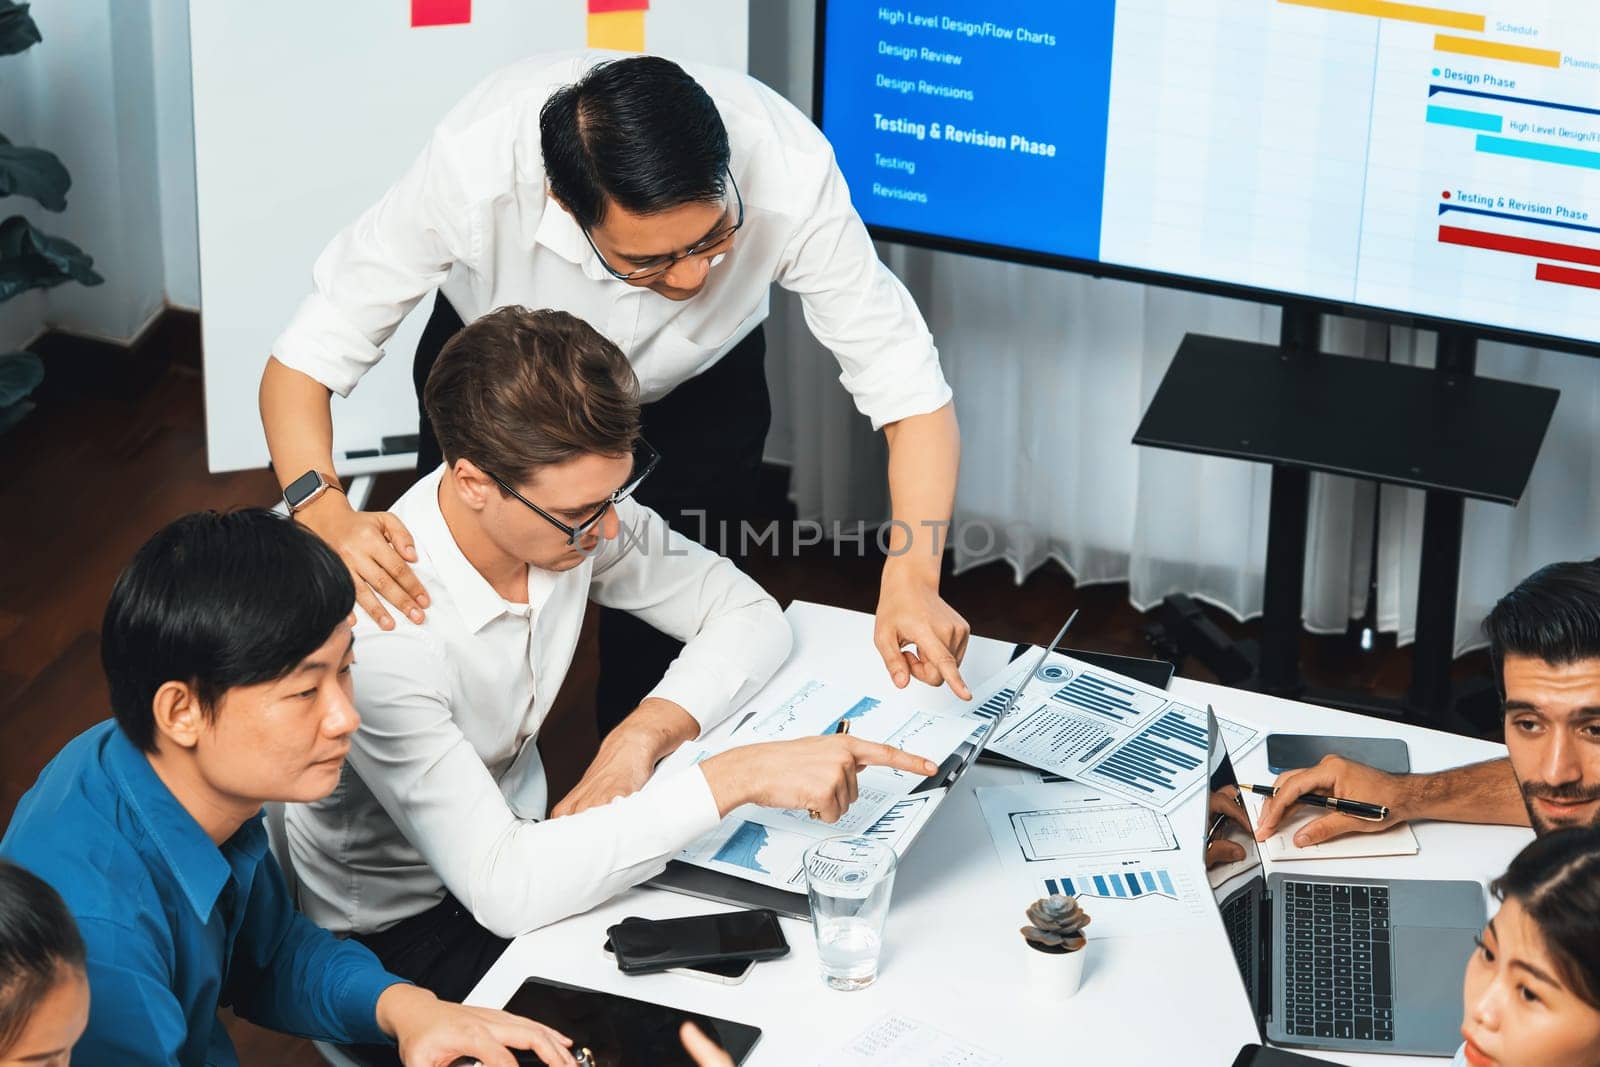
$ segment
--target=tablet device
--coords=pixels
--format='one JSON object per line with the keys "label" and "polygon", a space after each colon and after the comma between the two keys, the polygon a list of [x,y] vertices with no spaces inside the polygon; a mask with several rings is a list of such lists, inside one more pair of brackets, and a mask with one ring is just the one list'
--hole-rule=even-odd
{"label": "tablet device", "polygon": [[[729,1054],[736,1065],[744,1062],[762,1035],[759,1028],[666,1006],[540,978],[528,978],[505,1006],[505,1010],[543,1023],[572,1038],[574,1049],[586,1047],[592,1052],[596,1067],[696,1067],[681,1045],[678,1032],[683,1021],[692,1021]],[[539,1064],[539,1059],[530,1052],[513,1050],[520,1064]]]}

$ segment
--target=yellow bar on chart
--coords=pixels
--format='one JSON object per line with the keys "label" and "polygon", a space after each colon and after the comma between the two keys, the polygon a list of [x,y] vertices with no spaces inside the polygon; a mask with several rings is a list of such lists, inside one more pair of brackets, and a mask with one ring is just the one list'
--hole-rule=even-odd
{"label": "yellow bar on chart", "polygon": [[1562,54],[1558,51],[1443,34],[1436,34],[1434,46],[1436,51],[1556,68],[1560,67]]}
{"label": "yellow bar on chart", "polygon": [[608,12],[592,13],[587,16],[587,45],[591,48],[636,52],[643,52],[645,47],[645,10],[622,10]]}
{"label": "yellow bar on chart", "polygon": [[1386,0],[1278,0],[1282,3],[1344,13],[1363,15],[1475,32],[1484,32],[1487,18],[1483,15]]}

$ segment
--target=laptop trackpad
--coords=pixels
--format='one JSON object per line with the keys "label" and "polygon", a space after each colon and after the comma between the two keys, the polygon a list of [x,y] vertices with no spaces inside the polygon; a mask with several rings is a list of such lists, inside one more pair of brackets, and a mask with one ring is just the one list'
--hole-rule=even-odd
{"label": "laptop trackpad", "polygon": [[1395,930],[1394,954],[1397,1043],[1403,1048],[1425,1050],[1437,1055],[1451,1055],[1459,1046],[1463,1007],[1462,987],[1466,966],[1474,946],[1475,929],[1447,929]]}

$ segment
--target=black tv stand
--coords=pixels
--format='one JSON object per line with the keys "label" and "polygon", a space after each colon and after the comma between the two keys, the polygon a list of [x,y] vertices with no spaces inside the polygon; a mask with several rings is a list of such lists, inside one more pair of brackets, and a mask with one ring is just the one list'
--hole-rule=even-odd
{"label": "black tv stand", "polygon": [[[1305,305],[1286,306],[1278,347],[1192,334],[1185,336],[1133,439],[1134,444],[1269,463],[1272,469],[1260,647],[1230,641],[1188,596],[1169,597],[1162,610],[1164,639],[1206,663],[1226,684],[1446,728],[1456,728],[1451,678],[1464,501],[1470,497],[1514,506],[1524,490],[1559,395],[1556,390],[1475,376],[1476,339],[1468,333],[1440,332],[1437,365],[1433,370],[1320,353],[1321,314]],[[1356,692],[1309,691],[1300,672],[1299,653],[1311,473],[1319,471],[1426,490],[1412,680],[1406,696],[1397,702]]]}

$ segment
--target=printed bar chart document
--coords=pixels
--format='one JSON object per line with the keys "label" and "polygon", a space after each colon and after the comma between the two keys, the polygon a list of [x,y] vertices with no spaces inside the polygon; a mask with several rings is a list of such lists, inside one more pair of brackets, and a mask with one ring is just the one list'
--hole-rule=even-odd
{"label": "printed bar chart document", "polygon": [[[1026,667],[1016,662],[982,689],[975,718],[997,715],[1019,685],[1023,694],[987,746],[990,750],[1166,813],[1203,779],[1206,750],[1206,711],[1178,702],[1164,692],[1060,654],[1052,654],[1031,678],[1020,677]],[[1218,716],[1231,752],[1244,753],[1258,741],[1262,732],[1253,726]]]}

